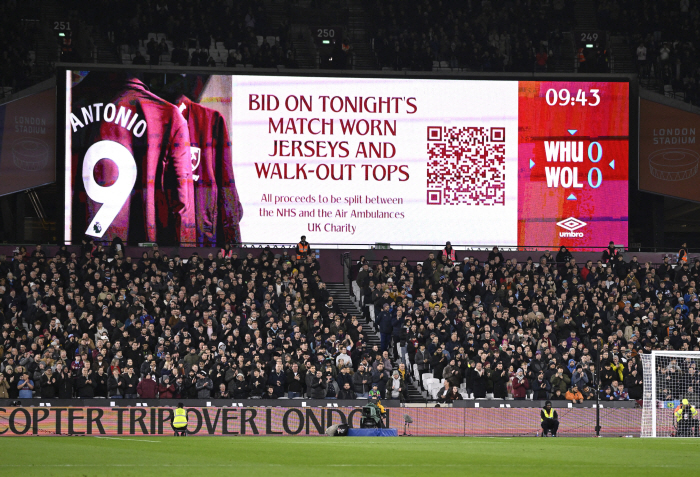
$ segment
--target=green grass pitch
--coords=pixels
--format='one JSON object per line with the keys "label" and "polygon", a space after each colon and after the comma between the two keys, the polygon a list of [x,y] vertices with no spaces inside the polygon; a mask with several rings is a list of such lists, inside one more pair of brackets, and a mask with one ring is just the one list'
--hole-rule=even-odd
{"label": "green grass pitch", "polygon": [[242,475],[247,476],[403,476],[537,476],[586,475],[597,476],[700,476],[700,439],[560,438],[477,438],[417,437],[382,438],[318,437],[151,437],[9,437],[0,439],[0,476],[164,476]]}

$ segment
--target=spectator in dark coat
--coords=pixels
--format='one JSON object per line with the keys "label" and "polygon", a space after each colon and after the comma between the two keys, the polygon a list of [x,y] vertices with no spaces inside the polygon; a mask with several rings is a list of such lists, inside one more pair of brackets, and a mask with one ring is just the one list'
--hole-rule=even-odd
{"label": "spectator in dark coat", "polygon": [[305,373],[300,372],[298,363],[294,363],[291,367],[286,373],[286,377],[288,396],[291,399],[302,396],[305,388]]}
{"label": "spectator in dark coat", "polygon": [[128,399],[132,399],[137,398],[137,394],[138,378],[134,373],[133,367],[128,368],[126,373],[121,376],[123,385],[124,398]]}
{"label": "spectator in dark coat", "polygon": [[92,374],[88,368],[82,368],[80,376],[76,379],[77,397],[82,398],[89,399],[94,397],[95,384],[93,379]]}
{"label": "spectator in dark coat", "polygon": [[250,388],[250,398],[258,398],[262,397],[262,396],[265,391],[265,380],[261,376],[259,370],[255,369],[252,376],[249,388]]}
{"label": "spectator in dark coat", "polygon": [[124,398],[123,383],[123,379],[119,372],[117,368],[112,370],[112,376],[109,377],[108,382],[108,396],[111,398]]}
{"label": "spectator in dark coat", "polygon": [[507,384],[509,379],[508,375],[508,371],[503,368],[503,364],[500,362],[496,364],[496,368],[492,370],[491,377],[493,384],[493,393],[495,399],[505,399],[507,396]]}
{"label": "spectator in dark coat", "polygon": [[394,327],[393,328],[392,321],[393,316],[391,312],[389,304],[385,303],[381,311],[376,318],[375,323],[380,331],[381,347],[381,351],[385,351],[389,348]]}
{"label": "spectator in dark coat", "polygon": [[71,399],[73,396],[73,376],[72,376],[69,368],[65,367],[59,362],[56,366],[56,371],[54,374],[56,378],[56,388],[58,391],[58,399]]}
{"label": "spectator in dark coat", "polygon": [[396,353],[395,347],[398,342],[399,344],[401,331],[405,321],[401,310],[397,310],[396,315],[391,318],[392,330],[392,341],[390,353],[394,354]]}
{"label": "spectator in dark coat", "polygon": [[105,372],[103,367],[99,367],[95,373],[93,373],[93,377],[95,384],[95,397],[99,397],[106,398],[108,393],[108,381],[109,377]]}
{"label": "spectator in dark coat", "polygon": [[372,379],[371,374],[367,372],[364,365],[360,364],[358,367],[358,371],[353,375],[353,384],[354,392],[360,397],[368,397],[369,390],[371,389]]}
{"label": "spectator in dark coat", "polygon": [[346,382],[341,389],[338,395],[338,399],[340,400],[345,399],[349,400],[352,399],[356,399],[357,397],[356,393],[352,390],[351,384]]}
{"label": "spectator in dark coat", "polygon": [[472,386],[474,398],[486,398],[487,376],[486,372],[483,368],[481,362],[477,362],[474,368],[470,368],[471,370],[471,376]]}
{"label": "spectator in dark coat", "polygon": [[540,372],[536,380],[532,384],[532,388],[534,393],[533,400],[542,400],[547,399],[551,388],[550,382],[546,380],[544,376],[544,372]]}
{"label": "spectator in dark coat", "polygon": [[324,399],[326,396],[326,380],[323,375],[323,374],[319,369],[316,374],[311,383],[311,393],[310,397],[313,399]]}
{"label": "spectator in dark coat", "polygon": [[386,391],[387,383],[390,378],[389,372],[384,369],[384,365],[381,363],[379,363],[376,369],[372,373],[372,384],[377,384],[380,393],[382,398],[386,398]]}
{"label": "spectator in dark coat", "polygon": [[211,392],[213,388],[213,383],[211,379],[207,376],[205,372],[200,371],[196,381],[197,399],[206,399],[211,398]]}
{"label": "spectator in dark coat", "polygon": [[56,397],[56,380],[50,367],[44,373],[41,378],[41,399],[51,399]]}
{"label": "spectator in dark coat", "polygon": [[236,378],[232,383],[232,395],[234,399],[244,399],[248,398],[249,392],[249,388],[248,384],[245,380],[243,373],[239,373]]}
{"label": "spectator in dark coat", "polygon": [[274,370],[270,374],[267,381],[268,385],[272,385],[275,393],[278,398],[284,396],[284,389],[286,382],[287,376],[283,370],[283,366],[281,363],[277,363]]}
{"label": "spectator in dark coat", "polygon": [[643,381],[642,376],[638,374],[638,370],[635,368],[633,368],[629,375],[625,379],[624,384],[627,389],[630,400],[631,399],[637,400],[642,399],[643,395]]}

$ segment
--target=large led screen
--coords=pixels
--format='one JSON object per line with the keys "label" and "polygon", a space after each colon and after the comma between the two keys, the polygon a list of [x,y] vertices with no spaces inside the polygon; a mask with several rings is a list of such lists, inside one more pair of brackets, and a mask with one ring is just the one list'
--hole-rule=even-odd
{"label": "large led screen", "polygon": [[584,248],[627,243],[627,203],[629,96],[627,82],[549,82],[287,76],[139,74],[104,72],[67,72],[66,241],[77,242],[84,234],[106,242],[118,237],[128,242],[153,241],[163,244],[296,243],[303,234],[314,244],[425,244],[498,245]]}
{"label": "large led screen", "polygon": [[54,182],[56,177],[56,89],[53,85],[46,89],[0,105],[0,196],[36,187]]}
{"label": "large led screen", "polygon": [[696,143],[696,130],[700,129],[700,115],[658,102],[640,98],[639,189],[650,192],[700,202],[700,189],[697,183],[698,166],[700,161],[700,143]]}

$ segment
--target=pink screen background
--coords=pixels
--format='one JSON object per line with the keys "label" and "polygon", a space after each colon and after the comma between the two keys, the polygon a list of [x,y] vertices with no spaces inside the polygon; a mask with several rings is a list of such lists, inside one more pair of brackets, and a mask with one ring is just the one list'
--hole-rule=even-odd
{"label": "pink screen background", "polygon": [[[611,240],[617,244],[628,245],[628,195],[629,87],[627,83],[582,82],[519,82],[519,181],[518,246],[565,246],[570,249],[588,250],[592,247],[606,247]],[[545,151],[545,141],[583,141],[584,159],[583,163],[548,163]],[[584,188],[548,188],[544,168],[554,166],[578,167],[578,182],[584,184]],[[571,98],[576,98],[578,91],[583,90],[588,101],[596,101],[590,91],[599,89],[600,103],[596,106],[576,104],[572,106],[548,105],[545,94],[550,90],[568,89]],[[560,237],[560,232],[567,232],[556,223],[573,216],[587,224],[576,231],[583,233],[583,237]],[[596,140],[603,148],[602,160],[593,164],[588,157],[588,146]],[[589,170],[598,166],[603,176],[602,184],[594,189],[587,182]],[[573,193],[577,200],[566,200]],[[578,130],[573,136],[568,129]],[[530,159],[536,164],[530,169]],[[614,169],[609,163],[614,160]],[[593,184],[597,176],[593,173]]]}

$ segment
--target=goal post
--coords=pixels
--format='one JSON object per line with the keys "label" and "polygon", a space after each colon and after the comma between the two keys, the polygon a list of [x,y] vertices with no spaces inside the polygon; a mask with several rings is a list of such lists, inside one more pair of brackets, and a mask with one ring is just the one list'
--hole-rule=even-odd
{"label": "goal post", "polygon": [[674,412],[686,398],[690,406],[700,410],[700,352],[694,351],[652,351],[651,354],[642,354],[643,386],[643,405],[641,429],[641,437],[696,437],[700,434],[698,426],[697,416],[693,416],[691,411],[681,414],[681,421],[677,421]]}

